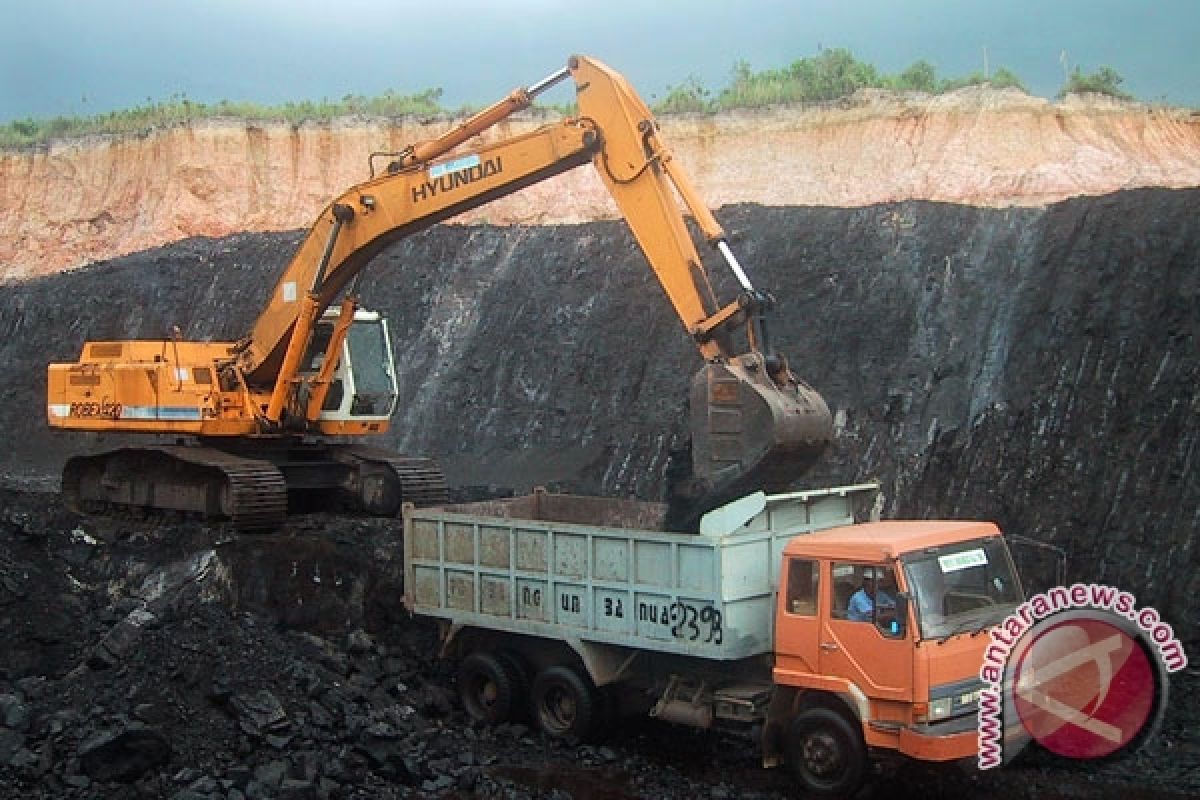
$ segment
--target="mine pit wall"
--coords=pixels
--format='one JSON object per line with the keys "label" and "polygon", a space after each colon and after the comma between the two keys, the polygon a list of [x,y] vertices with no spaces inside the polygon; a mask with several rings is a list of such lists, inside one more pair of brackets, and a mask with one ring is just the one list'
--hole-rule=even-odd
{"label": "mine pit wall", "polygon": [[[1200,644],[1200,583],[1196,539],[1200,524],[1200,392],[1198,276],[1200,190],[1138,190],[1035,208],[990,209],[916,201],[843,209],[730,205],[717,213],[750,274],[780,300],[772,335],[797,372],[822,392],[838,420],[836,444],[805,486],[881,480],[890,516],[980,517],[1067,550],[1069,580],[1100,581],[1135,592],[1140,604],[1157,606],[1185,642]],[[453,484],[525,488],[541,482],[576,491],[658,498],[668,454],[686,435],[679,405],[699,361],[622,223],[556,226],[442,225],[398,244],[375,261],[363,282],[364,305],[385,312],[391,321],[403,398],[387,443],[441,459]],[[1,466],[16,476],[57,472],[67,451],[102,445],[98,437],[53,434],[44,427],[46,361],[75,359],[85,338],[158,338],[177,324],[186,338],[234,339],[244,332],[301,236],[295,232],[190,240],[68,273],[8,285],[0,296],[0,361],[9,369],[0,390]],[[1051,576],[1049,560],[1022,554],[1022,567],[1043,585]],[[721,266],[712,262],[724,292],[734,291]]]}
{"label": "mine pit wall", "polygon": [[[1015,91],[968,87],[938,96],[866,90],[827,106],[787,106],[706,114],[670,114],[659,119],[668,142],[711,208],[749,202],[772,206],[857,207],[913,199],[990,207],[1039,206],[1076,196],[1094,196],[1139,187],[1187,188],[1200,185],[1200,115],[1192,110],[1119,102],[1101,95],[1075,96],[1056,103]],[[23,149],[0,151],[0,282],[26,278],[163,245],[191,236],[223,236],[244,231],[283,231],[306,228],[331,199],[369,177],[368,154],[396,150],[443,133],[457,122],[451,118],[344,119],[300,124],[213,119],[123,135],[74,138]],[[619,212],[593,169],[583,167],[461,215],[454,222],[533,225],[566,224],[616,218]],[[512,137],[560,119],[554,112],[534,109],[518,114],[492,129],[485,138]],[[374,161],[378,173],[387,159]]]}

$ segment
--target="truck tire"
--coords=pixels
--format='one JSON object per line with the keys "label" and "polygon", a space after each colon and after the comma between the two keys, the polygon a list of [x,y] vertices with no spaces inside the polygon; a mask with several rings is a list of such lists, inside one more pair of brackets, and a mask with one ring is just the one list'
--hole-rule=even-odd
{"label": "truck tire", "polygon": [[535,721],[545,733],[556,738],[572,737],[583,740],[588,738],[592,731],[597,712],[597,699],[595,691],[590,682],[570,667],[559,665],[546,668],[537,675],[532,686],[532,703]]}
{"label": "truck tire", "polygon": [[478,651],[467,656],[461,664],[458,674],[458,689],[463,706],[469,716],[478,721],[493,724],[508,721],[518,706],[518,686],[509,666],[499,657],[490,653]]}
{"label": "truck tire", "polygon": [[802,712],[793,719],[789,728],[786,743],[786,758],[795,775],[809,792],[826,797],[849,797],[860,788],[866,775],[867,756],[860,729],[844,715],[830,708],[816,707]]}
{"label": "truck tire", "polygon": [[512,688],[512,707],[509,714],[508,721],[526,721],[529,710],[530,686],[530,671],[524,659],[517,653],[512,650],[501,650],[496,653],[496,657],[504,667],[509,677]]}

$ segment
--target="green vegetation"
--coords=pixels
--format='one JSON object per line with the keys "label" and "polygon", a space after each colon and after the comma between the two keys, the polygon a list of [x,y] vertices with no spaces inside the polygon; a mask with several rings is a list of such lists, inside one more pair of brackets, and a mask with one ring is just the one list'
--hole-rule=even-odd
{"label": "green vegetation", "polygon": [[[940,78],[934,65],[922,58],[895,75],[881,73],[872,65],[857,59],[847,48],[822,49],[817,55],[799,59],[786,67],[755,72],[745,60],[734,64],[729,84],[714,94],[694,74],[669,90],[664,98],[652,104],[655,113],[708,113],[739,108],[755,108],[785,104],[808,104],[834,102],[864,88],[942,93],[969,86],[984,85],[1028,91],[1019,77],[1006,67],[949,78]],[[255,121],[282,121],[293,124],[350,115],[385,117],[428,116],[451,113],[441,105],[442,90],[429,89],[413,95],[400,95],[390,91],[374,98],[348,94],[339,101],[303,101],[270,106],[224,100],[212,105],[194,102],[179,94],[159,103],[149,99],[144,106],[90,117],[58,117],[47,120],[26,119],[0,125],[0,147],[19,147],[47,142],[51,139],[92,134],[133,133],[206,119],[227,118]],[[1118,88],[1123,79],[1113,68],[1105,66],[1090,74],[1076,67],[1057,96],[1075,92],[1098,92],[1127,100],[1132,97]],[[575,106],[548,106],[565,114],[576,113]]]}
{"label": "green vegetation", "polygon": [[735,64],[730,85],[705,107],[690,110],[720,111],[733,108],[758,107],[780,104],[831,102],[848,96],[860,89],[869,88],[940,93],[972,85],[989,84],[998,88],[1014,88],[1027,91],[1020,79],[1011,71],[1001,66],[990,77],[978,72],[964,77],[940,79],[934,66],[926,60],[918,60],[896,75],[881,74],[873,65],[858,60],[845,48],[822,50],[817,56],[800,59],[783,69],[753,72],[745,61]]}
{"label": "green vegetation", "polygon": [[373,98],[350,94],[337,101],[302,101],[273,106],[223,100],[211,105],[192,101],[182,95],[174,95],[169,100],[156,102],[148,98],[145,105],[90,117],[57,117],[47,120],[19,120],[0,126],[0,147],[16,147],[42,143],[57,138],[98,134],[133,133],[206,119],[224,118],[254,121],[281,121],[294,124],[310,121],[329,120],[339,116],[356,115],[385,117],[428,116],[449,113],[440,103],[442,89],[429,89],[413,95],[399,95],[391,90]]}
{"label": "green vegetation", "polygon": [[1065,85],[1058,95],[1060,99],[1067,94],[1093,92],[1107,95],[1124,100],[1131,100],[1133,96],[1117,88],[1124,80],[1114,69],[1108,66],[1102,66],[1095,72],[1085,74],[1080,67],[1076,66],[1072,71]]}
{"label": "green vegetation", "polygon": [[745,61],[735,64],[730,86],[721,92],[711,111],[782,104],[827,102],[849,95],[862,88],[886,86],[875,67],[855,59],[848,50],[839,48],[822,51],[818,56],[801,59],[782,69],[753,72]]}
{"label": "green vegetation", "polygon": [[662,101],[654,105],[654,111],[661,114],[698,112],[707,111],[711,106],[710,93],[702,84],[698,77],[691,74],[681,86],[668,87],[668,94]]}

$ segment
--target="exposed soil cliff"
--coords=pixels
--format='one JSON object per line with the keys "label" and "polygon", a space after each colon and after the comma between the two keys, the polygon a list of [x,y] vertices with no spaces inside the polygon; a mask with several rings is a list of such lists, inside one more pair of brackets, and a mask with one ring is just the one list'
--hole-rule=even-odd
{"label": "exposed soil cliff", "polygon": [[[1057,105],[1013,91],[969,89],[937,97],[864,92],[839,105],[820,109],[781,109],[663,118],[668,139],[712,208],[737,203],[853,207],[910,199],[1002,207],[1032,205],[1138,187],[1200,186],[1200,117],[1191,112],[1077,99]],[[43,274],[156,246],[194,235],[220,236],[243,231],[280,231],[306,227],[332,197],[368,177],[367,158],[372,151],[393,151],[446,130],[451,120],[341,120],[325,125],[257,125],[224,120],[151,132],[135,137],[100,137],[60,142],[36,150],[0,153],[0,280]],[[573,223],[614,217],[616,210],[592,170],[582,168],[460,217],[459,222],[543,224]],[[497,127],[494,135],[505,136],[546,123],[550,116],[523,115]]]}

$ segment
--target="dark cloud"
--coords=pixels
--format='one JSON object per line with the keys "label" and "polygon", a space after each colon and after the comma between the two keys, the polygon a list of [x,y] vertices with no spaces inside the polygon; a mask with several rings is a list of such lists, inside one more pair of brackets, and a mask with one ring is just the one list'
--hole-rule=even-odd
{"label": "dark cloud", "polygon": [[1060,54],[1089,70],[1108,64],[1125,77],[1125,88],[1144,99],[1200,106],[1196,43],[1200,38],[1200,6],[1192,0],[1160,0],[1150,5],[1129,0],[987,0],[858,0],[855,4],[822,0],[667,1],[650,3],[616,0],[584,7],[564,0],[472,0],[442,5],[408,2],[235,0],[108,0],[104,3],[44,2],[8,5],[0,32],[0,123],[16,118],[98,113],[182,94],[197,101],[244,100],[265,103],[379,93],[390,88],[404,94],[442,87],[446,106],[485,104],[556,69],[574,51],[596,56],[623,72],[650,100],[694,75],[713,90],[725,84],[735,61],[745,59],[756,69],[780,67],[825,47],[846,47],[886,72],[896,72],[921,57],[933,63],[944,77],[982,69],[986,49],[989,66],[1012,68],[1037,95],[1052,96],[1064,81]]}

